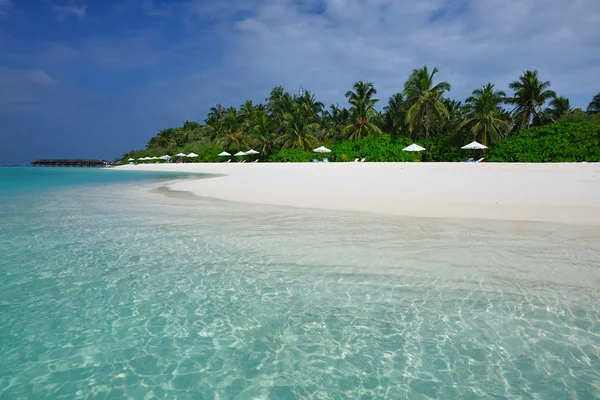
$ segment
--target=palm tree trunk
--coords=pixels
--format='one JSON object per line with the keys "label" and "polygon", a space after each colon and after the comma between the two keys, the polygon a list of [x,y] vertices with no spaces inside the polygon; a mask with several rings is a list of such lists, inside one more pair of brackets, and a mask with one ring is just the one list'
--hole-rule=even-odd
{"label": "palm tree trunk", "polygon": [[428,143],[428,135],[429,137],[428,129],[428,125],[425,126],[426,135],[425,158],[425,162],[427,162],[428,158],[428,152],[429,148]]}

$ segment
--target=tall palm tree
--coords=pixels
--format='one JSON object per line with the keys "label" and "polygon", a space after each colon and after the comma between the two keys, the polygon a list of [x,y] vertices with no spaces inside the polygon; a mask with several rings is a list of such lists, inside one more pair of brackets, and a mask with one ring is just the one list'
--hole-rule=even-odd
{"label": "tall palm tree", "polygon": [[388,99],[388,105],[384,107],[384,125],[387,132],[393,135],[400,135],[405,128],[406,106],[402,93],[395,93]]}
{"label": "tall palm tree", "polygon": [[344,108],[340,108],[338,104],[334,105],[330,105],[329,110],[324,111],[322,119],[323,123],[324,136],[323,139],[330,137],[336,139],[342,138],[342,132],[343,128],[349,124],[350,116],[348,109]]}
{"label": "tall palm tree", "polygon": [[281,142],[283,148],[294,148],[304,150],[309,149],[316,146],[317,142],[317,138],[314,136],[314,132],[318,129],[319,123],[309,122],[303,115],[300,110],[296,109],[290,113],[286,113],[284,117],[285,121],[285,133],[276,139],[277,142]]}
{"label": "tall palm tree", "polygon": [[466,102],[468,107],[467,119],[458,127],[470,127],[470,130],[475,140],[480,140],[485,145],[498,142],[508,129],[509,125],[503,118],[501,104],[504,103],[506,95],[504,91],[495,91],[493,84],[489,83],[480,89],[473,90],[471,97],[467,98]]}
{"label": "tall palm tree", "polygon": [[550,81],[540,81],[537,70],[532,71],[527,70],[520,76],[519,80],[510,83],[509,88],[515,91],[514,96],[506,100],[508,103],[516,105],[512,111],[514,122],[513,130],[516,131],[523,129],[527,129],[531,126],[534,119],[537,121],[543,121],[545,117],[545,113],[542,109],[543,105],[550,99],[556,97],[556,93],[549,89],[550,85]]}
{"label": "tall palm tree", "polygon": [[592,100],[589,104],[587,108],[587,112],[592,114],[599,113],[600,113],[600,93],[599,93],[594,96]]}
{"label": "tall palm tree", "polygon": [[239,152],[242,148],[242,147],[248,145],[248,137],[246,136],[243,128],[242,119],[238,111],[234,107],[230,107],[226,111],[220,125],[220,130],[216,142],[217,145],[222,145],[226,149],[233,147]]}
{"label": "tall palm tree", "polygon": [[220,104],[216,104],[216,106],[211,107],[207,116],[206,121],[205,119],[206,124],[209,124],[213,122],[221,120],[224,117],[226,109]]}
{"label": "tall palm tree", "polygon": [[549,104],[549,107],[544,110],[545,114],[549,117],[554,121],[558,121],[563,115],[571,112],[572,110],[570,104],[569,98],[558,96],[552,98]]}
{"label": "tall palm tree", "polygon": [[372,98],[377,92],[371,82],[359,81],[354,84],[353,89],[346,92],[345,96],[350,104],[350,115],[351,121],[343,130],[350,140],[356,140],[371,134],[377,134],[382,133],[380,129],[374,122],[377,115],[375,104],[380,100]]}
{"label": "tall palm tree", "polygon": [[289,93],[284,90],[283,86],[277,86],[272,89],[268,98],[266,99],[267,103],[267,109],[269,113],[273,118],[275,122],[278,135],[283,132],[285,122],[284,119],[285,114],[292,112],[295,106],[294,99]]}
{"label": "tall palm tree", "polygon": [[438,70],[435,66],[430,74],[427,65],[422,68],[413,70],[410,76],[404,86],[404,95],[409,108],[406,114],[405,120],[409,127],[411,132],[417,131],[417,138],[424,131],[427,144],[431,128],[449,119],[449,113],[443,102],[443,95],[445,91],[450,91],[451,87],[449,83],[445,81],[434,84],[434,77]]}
{"label": "tall palm tree", "polygon": [[275,125],[273,120],[266,112],[262,111],[256,113],[254,117],[252,133],[254,138],[253,141],[253,146],[259,149],[261,155],[266,156],[272,153],[275,137]]}
{"label": "tall palm tree", "polygon": [[319,116],[324,110],[324,104],[316,100],[315,95],[309,91],[305,91],[302,96],[298,96],[296,100],[298,105],[308,118],[312,121],[317,121]]}

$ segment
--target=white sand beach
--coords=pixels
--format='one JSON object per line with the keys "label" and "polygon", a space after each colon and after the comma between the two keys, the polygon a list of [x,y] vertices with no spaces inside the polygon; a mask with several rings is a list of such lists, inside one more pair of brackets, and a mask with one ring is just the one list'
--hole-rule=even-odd
{"label": "white sand beach", "polygon": [[512,221],[531,221],[589,225],[600,225],[600,164],[529,164],[469,163],[366,163],[213,163],[128,165],[114,168],[118,170],[153,170],[219,174],[224,175],[207,179],[177,181],[169,185],[170,190],[188,191],[198,196],[240,202],[322,209],[367,212],[394,215],[420,217],[488,219]]}

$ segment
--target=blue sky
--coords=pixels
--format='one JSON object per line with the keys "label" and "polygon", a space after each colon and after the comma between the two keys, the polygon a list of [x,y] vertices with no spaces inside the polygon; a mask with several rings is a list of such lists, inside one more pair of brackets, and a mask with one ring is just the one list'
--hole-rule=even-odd
{"label": "blue sky", "polygon": [[398,0],[121,0],[0,0],[0,163],[26,163],[37,157],[90,157],[111,159],[133,148],[140,148],[160,129],[181,124],[185,120],[202,121],[212,104],[239,105],[246,99],[262,102],[272,87],[280,84],[292,92],[307,87],[323,102],[346,104],[343,95],[359,78],[373,81],[382,105],[392,93],[399,91],[412,69],[427,64],[440,70],[438,77],[453,84],[450,96],[462,101],[474,89],[490,81],[503,90],[526,69],[537,69],[559,94],[570,98],[574,106],[584,107],[600,89],[600,42],[597,25],[600,20],[600,3],[596,0],[422,0],[418,1]]}

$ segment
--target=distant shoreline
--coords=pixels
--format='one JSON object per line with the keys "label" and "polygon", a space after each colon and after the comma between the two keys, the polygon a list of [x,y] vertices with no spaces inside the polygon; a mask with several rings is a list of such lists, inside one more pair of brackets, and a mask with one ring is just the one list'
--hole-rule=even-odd
{"label": "distant shoreline", "polygon": [[209,179],[190,179],[169,184],[171,190],[190,192],[198,196],[238,202],[306,208],[367,212],[399,216],[545,222],[579,225],[600,225],[600,163],[529,164],[503,163],[476,164],[472,163],[264,163],[251,164],[241,163],[190,163],[186,164],[155,164],[118,166],[112,170],[168,171],[191,172],[224,175]]}

